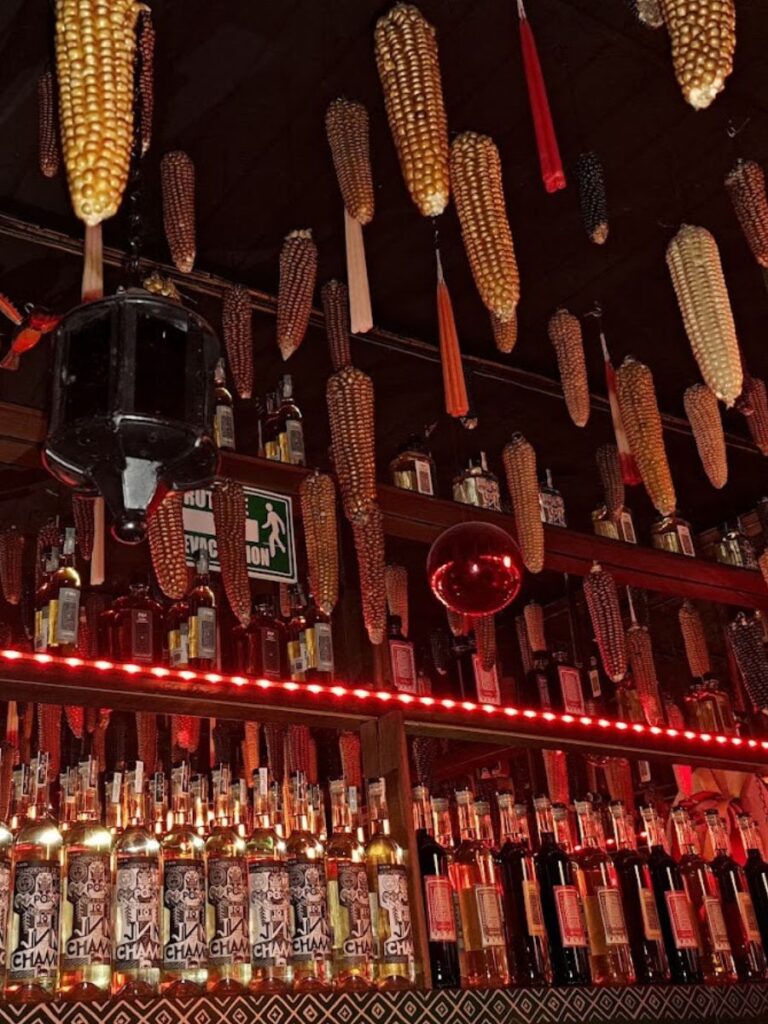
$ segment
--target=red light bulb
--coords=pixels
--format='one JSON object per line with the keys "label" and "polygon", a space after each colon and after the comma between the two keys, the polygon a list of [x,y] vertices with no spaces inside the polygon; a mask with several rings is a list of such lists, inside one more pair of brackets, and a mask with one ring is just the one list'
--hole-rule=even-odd
{"label": "red light bulb", "polygon": [[508,533],[499,527],[489,523],[467,522],[451,527],[440,535],[433,544],[427,557],[427,575],[432,591],[441,602],[454,612],[469,615],[484,615],[496,613],[506,607],[518,593],[522,584],[523,566],[518,547]]}

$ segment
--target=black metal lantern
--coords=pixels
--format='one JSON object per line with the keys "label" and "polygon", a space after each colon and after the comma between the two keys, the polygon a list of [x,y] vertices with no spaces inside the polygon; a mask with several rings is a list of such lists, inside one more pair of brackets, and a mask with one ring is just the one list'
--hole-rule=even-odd
{"label": "black metal lantern", "polygon": [[113,534],[124,543],[137,543],[145,537],[147,509],[167,491],[209,486],[216,473],[219,458],[212,427],[214,415],[213,375],[220,348],[216,336],[205,320],[178,304],[140,290],[130,290],[75,308],[62,320],[56,332],[52,412],[43,455],[45,465],[54,477],[86,494],[102,494],[113,517]]}

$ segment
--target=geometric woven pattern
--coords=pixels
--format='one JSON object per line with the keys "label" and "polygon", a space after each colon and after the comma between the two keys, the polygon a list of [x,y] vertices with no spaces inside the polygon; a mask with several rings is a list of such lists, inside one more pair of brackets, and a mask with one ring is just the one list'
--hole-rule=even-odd
{"label": "geometric woven pattern", "polygon": [[118,999],[97,1003],[57,1003],[28,1006],[0,1006],[0,1024],[674,1024],[679,1021],[694,1024],[765,1024],[768,1020],[768,984],[740,984],[721,987],[671,985],[654,986],[516,989],[355,994],[331,993],[275,996],[205,997],[179,1001],[161,997],[139,1002]]}

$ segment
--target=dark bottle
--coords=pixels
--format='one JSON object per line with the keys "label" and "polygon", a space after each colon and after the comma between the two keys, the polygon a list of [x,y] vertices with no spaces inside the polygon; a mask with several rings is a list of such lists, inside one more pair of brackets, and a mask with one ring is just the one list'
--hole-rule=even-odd
{"label": "dark bottle", "polygon": [[232,395],[226,385],[226,378],[223,358],[219,359],[216,366],[214,376],[214,397],[215,403],[214,438],[217,446],[221,449],[235,450],[235,433]]}
{"label": "dark bottle", "polygon": [[274,461],[282,461],[278,432],[277,407],[277,396],[273,391],[265,396],[265,412],[262,422],[262,453],[265,458]]}
{"label": "dark bottle", "polygon": [[196,577],[187,597],[188,621],[189,666],[194,669],[209,669],[214,667],[216,659],[216,600],[214,592],[210,586],[208,553],[206,548],[201,546],[196,553]]}
{"label": "dark bottle", "polygon": [[49,636],[49,594],[51,579],[58,565],[58,546],[44,551],[42,561],[42,581],[35,594],[34,617],[34,650],[38,653],[47,653]]}
{"label": "dark bottle", "polygon": [[305,603],[302,588],[298,585],[291,588],[290,598],[291,606],[291,613],[287,628],[287,657],[289,674],[291,679],[297,681],[305,681],[307,669],[306,628],[306,618],[304,610]]}
{"label": "dark bottle", "polygon": [[675,861],[667,852],[663,844],[661,827],[654,807],[643,807],[641,811],[648,844],[648,864],[656,898],[656,906],[665,943],[672,981],[678,983],[701,983],[703,979],[699,956],[699,943],[693,912],[680,869]]}
{"label": "dark bottle", "polygon": [[766,971],[766,958],[745,872],[730,855],[730,846],[726,830],[718,812],[714,810],[706,812],[706,820],[714,851],[711,867],[719,883],[722,909],[739,980],[743,982],[764,980]]}
{"label": "dark bottle", "polygon": [[580,670],[572,664],[566,651],[557,648],[552,654],[548,674],[549,695],[552,702],[552,710],[577,715],[584,715],[586,710]]}
{"label": "dark bottle", "polygon": [[460,972],[457,933],[452,891],[449,875],[449,857],[447,851],[434,838],[431,809],[428,791],[423,785],[413,788],[413,810],[427,928],[428,943],[433,986],[437,988],[458,988],[460,984]]}
{"label": "dark bottle", "polygon": [[334,670],[334,662],[332,629],[330,617],[318,607],[311,592],[304,610],[305,627],[304,632],[304,645],[306,656],[306,664],[305,677],[307,681],[329,683],[333,680]]}
{"label": "dark bottle", "polygon": [[284,630],[281,623],[275,620],[273,608],[269,599],[261,599],[255,607],[245,634],[245,657],[243,669],[247,674],[260,678],[279,680],[283,678],[283,662]]}
{"label": "dark bottle", "polygon": [[187,600],[183,598],[174,602],[169,609],[166,616],[166,636],[169,664],[175,668],[186,668],[189,663],[189,606]]}
{"label": "dark bottle", "polygon": [[162,659],[162,607],[150,597],[147,585],[142,581],[138,580],[131,583],[128,594],[120,603],[114,614],[112,622],[113,638],[113,655],[121,661],[139,664],[160,664]]}
{"label": "dark bottle", "polygon": [[496,857],[501,876],[503,906],[510,974],[515,985],[536,986],[550,984],[552,980],[548,944],[535,865],[527,840],[527,828],[521,823],[512,793],[498,794],[501,848]]}
{"label": "dark bottle", "polygon": [[583,909],[575,881],[574,866],[570,856],[556,843],[551,803],[547,797],[537,797],[534,802],[540,847],[535,859],[544,919],[549,939],[550,955],[554,985],[586,985],[590,983],[589,948]]}
{"label": "dark bottle", "polygon": [[763,857],[757,826],[748,814],[740,814],[738,821],[746,857],[744,870],[747,880],[764,948],[768,948],[768,866]]}
{"label": "dark bottle", "polygon": [[628,821],[623,802],[617,801],[610,804],[610,814],[615,844],[613,859],[620,884],[625,918],[637,981],[642,984],[658,983],[669,980],[669,970],[650,872],[646,859],[634,847]]}

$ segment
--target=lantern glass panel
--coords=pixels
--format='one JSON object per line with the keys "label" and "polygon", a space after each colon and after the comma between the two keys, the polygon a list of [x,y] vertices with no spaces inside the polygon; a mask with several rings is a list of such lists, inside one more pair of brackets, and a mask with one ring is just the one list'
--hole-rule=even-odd
{"label": "lantern glass panel", "polygon": [[188,333],[182,326],[160,320],[155,315],[140,313],[137,320],[135,359],[135,386],[134,409],[137,414],[183,421],[186,417],[186,397],[187,387],[186,372]]}
{"label": "lantern glass panel", "polygon": [[109,410],[109,377],[111,342],[110,331],[111,317],[100,317],[86,324],[70,337],[67,373],[68,383],[65,393],[66,408],[65,421],[72,422],[81,419],[107,415]]}

